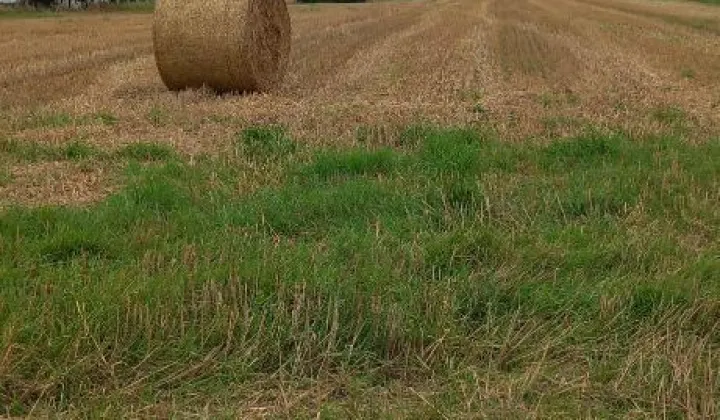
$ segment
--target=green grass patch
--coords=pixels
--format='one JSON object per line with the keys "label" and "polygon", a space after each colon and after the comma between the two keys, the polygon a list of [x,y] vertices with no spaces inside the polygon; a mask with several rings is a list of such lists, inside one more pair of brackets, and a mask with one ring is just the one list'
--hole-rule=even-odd
{"label": "green grass patch", "polygon": [[35,113],[28,115],[22,123],[22,129],[56,128],[59,128],[76,124],[75,123],[75,119],[72,115],[65,113]]}
{"label": "green grass patch", "polygon": [[82,141],[76,140],[60,146],[57,146],[34,142],[23,141],[14,139],[0,139],[0,155],[14,160],[26,162],[54,161],[67,160],[80,160],[87,159],[98,156],[102,154],[97,148]]}
{"label": "green grass patch", "polygon": [[2,168],[1,170],[0,168],[0,187],[3,187],[8,185],[12,182],[13,178],[13,177],[9,169]]}
{"label": "green grass patch", "polygon": [[[660,413],[653,401],[661,391],[665,409],[688,414],[687,400],[714,405],[719,390],[705,379],[720,366],[718,252],[720,147],[715,143],[693,145],[675,137],[638,139],[596,130],[543,145],[505,143],[491,135],[466,128],[411,127],[398,135],[396,148],[301,149],[282,128],[262,126],[242,130],[229,154],[186,162],[168,147],[150,144],[130,145],[116,153],[127,162],[125,188],[93,207],[10,208],[0,214],[0,349],[5,349],[0,403],[15,415],[28,414],[32,408],[87,413],[114,406],[143,406],[167,399],[183,407],[197,406],[198,396],[216,414],[231,408],[221,401],[242,389],[262,387],[278,376],[297,387],[329,376],[352,381],[341,398],[322,401],[330,412],[369,417],[361,396],[393,386],[429,386],[437,392],[388,415],[411,412],[423,417],[428,403],[448,417],[480,412],[527,414],[527,403],[544,416],[570,414],[614,417],[632,412]],[[237,183],[246,170],[259,166],[282,180],[239,193]],[[588,390],[568,391],[569,380],[591,381]],[[492,389],[486,400],[468,396],[467,389]],[[660,367],[683,364],[682,378]],[[652,339],[672,340],[672,346],[650,344]],[[676,379],[689,387],[663,385]],[[518,399],[502,396],[509,388]]]}
{"label": "green grass patch", "polygon": [[390,149],[383,149],[375,151],[362,150],[361,149],[348,152],[344,151],[324,151],[317,154],[314,158],[312,163],[303,169],[304,176],[313,176],[326,181],[333,178],[340,177],[353,177],[361,175],[386,175],[398,169],[401,164],[403,159]]}
{"label": "green grass patch", "polygon": [[297,146],[295,142],[288,136],[283,128],[279,126],[253,126],[245,129],[238,134],[237,143],[239,152],[251,160],[269,161],[284,158],[296,152]]}
{"label": "green grass patch", "polygon": [[72,126],[99,125],[105,125],[110,126],[114,125],[118,122],[118,118],[114,115],[108,112],[98,112],[98,113],[82,115],[72,115],[67,113],[43,112],[34,112],[26,116],[15,124],[17,130],[46,129],[54,129]]}
{"label": "green grass patch", "polygon": [[153,106],[148,112],[146,116],[147,120],[155,127],[159,127],[169,124],[170,116],[166,110],[162,108],[157,106]]}
{"label": "green grass patch", "polygon": [[89,119],[101,125],[105,125],[109,126],[116,125],[119,121],[118,117],[111,113],[102,111],[91,115],[90,114]]}
{"label": "green grass patch", "polygon": [[676,126],[681,125],[685,122],[686,118],[686,114],[684,110],[678,107],[674,106],[669,106],[665,107],[660,107],[656,109],[652,112],[652,117],[657,121],[665,125],[670,126]]}
{"label": "green grass patch", "polygon": [[690,80],[695,78],[696,76],[696,72],[694,69],[688,68],[683,68],[680,73],[682,78]]}
{"label": "green grass patch", "polygon": [[65,146],[61,150],[61,155],[65,158],[71,160],[80,160],[87,159],[93,157],[100,152],[94,147],[90,145],[83,142],[77,141],[73,141]]}
{"label": "green grass patch", "polygon": [[125,146],[117,151],[117,156],[127,159],[130,159],[143,162],[164,161],[170,160],[177,157],[175,150],[171,147],[166,145],[154,143],[135,143]]}

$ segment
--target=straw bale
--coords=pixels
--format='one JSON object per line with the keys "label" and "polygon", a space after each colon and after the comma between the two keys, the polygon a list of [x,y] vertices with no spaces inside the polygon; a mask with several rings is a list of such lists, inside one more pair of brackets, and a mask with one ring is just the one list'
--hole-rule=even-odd
{"label": "straw bale", "polygon": [[291,23],[285,0],[157,0],[153,28],[153,38],[156,61],[162,80],[169,89],[176,90],[206,86],[220,93],[229,91],[252,92],[262,92],[271,90],[279,86],[286,71],[291,41]]}

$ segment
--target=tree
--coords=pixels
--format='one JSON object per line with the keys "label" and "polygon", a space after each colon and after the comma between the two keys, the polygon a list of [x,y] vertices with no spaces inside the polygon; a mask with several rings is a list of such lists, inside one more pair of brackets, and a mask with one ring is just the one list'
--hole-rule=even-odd
{"label": "tree", "polygon": [[28,0],[28,4],[35,7],[49,7],[53,5],[54,1],[55,0]]}

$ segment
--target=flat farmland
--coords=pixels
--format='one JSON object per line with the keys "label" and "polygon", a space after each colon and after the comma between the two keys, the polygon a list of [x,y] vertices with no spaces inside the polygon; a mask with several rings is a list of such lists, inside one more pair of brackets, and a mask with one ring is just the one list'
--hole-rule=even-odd
{"label": "flat farmland", "polygon": [[[416,124],[484,125],[512,141],[572,134],[592,124],[624,129],[643,134],[681,124],[700,139],[716,134],[720,112],[720,13],[716,6],[691,3],[628,1],[444,1],[291,7],[294,35],[290,70],[285,83],[270,95],[218,98],[200,91],[176,95],[165,91],[155,67],[152,50],[150,14],[77,14],[37,19],[4,19],[0,28],[0,134],[24,141],[60,144],[80,138],[106,150],[141,140],[165,142],[189,155],[225,149],[234,129],[256,123],[280,123],[305,142],[355,142],[359,126],[378,143],[389,141],[399,127]],[[85,201],[96,198],[103,188],[101,178],[73,192],[43,191],[24,187],[34,168],[22,167],[16,185],[5,187],[2,203]],[[114,124],[108,125],[87,116],[110,114]],[[68,172],[67,181],[84,177]]]}
{"label": "flat farmland", "polygon": [[354,4],[290,5],[293,30],[292,52],[285,82],[267,94],[218,96],[207,90],[168,92],[159,77],[153,55],[151,13],[137,12],[0,13],[0,416],[270,418],[718,418],[720,405],[720,6],[695,2],[636,0],[419,0]]}

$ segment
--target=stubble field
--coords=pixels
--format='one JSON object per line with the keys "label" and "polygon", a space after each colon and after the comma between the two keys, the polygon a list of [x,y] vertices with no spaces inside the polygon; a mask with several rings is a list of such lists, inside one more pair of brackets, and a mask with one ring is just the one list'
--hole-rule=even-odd
{"label": "stubble field", "polygon": [[[150,34],[150,14],[73,15],[59,18],[3,20],[0,30],[0,105],[3,109],[0,130],[3,136],[58,146],[78,139],[108,150],[139,141],[163,142],[189,155],[223,150],[238,129],[251,124],[282,124],[304,142],[346,144],[356,141],[358,128],[370,132],[373,143],[387,144],[400,128],[417,123],[477,124],[497,130],[503,138],[514,142],[573,134],[591,124],[625,129],[644,134],[681,124],[703,139],[717,133],[720,114],[720,14],[715,6],[692,3],[553,1],[448,1],[293,7],[293,55],[286,83],[273,95],[219,99],[199,92],[177,95],[166,92],[155,69]],[[16,181],[4,187],[1,203],[44,203],[85,202],[98,199],[114,184],[110,176],[97,167],[90,179],[71,166],[60,168],[44,164],[13,166]],[[32,185],[35,172],[48,170],[57,177],[56,187]],[[96,115],[111,115],[113,123],[109,125]]]}
{"label": "stubble field", "polygon": [[268,95],[218,96],[206,91],[167,92],[154,68],[149,13],[0,14],[0,375],[0,415],[37,415],[161,417],[418,418],[715,418],[720,409],[720,10],[711,4],[638,0],[430,0],[349,5],[292,5],[293,49],[286,82]]}

